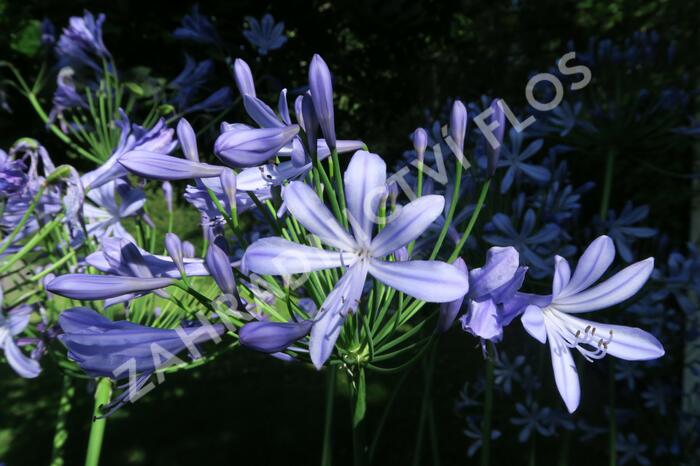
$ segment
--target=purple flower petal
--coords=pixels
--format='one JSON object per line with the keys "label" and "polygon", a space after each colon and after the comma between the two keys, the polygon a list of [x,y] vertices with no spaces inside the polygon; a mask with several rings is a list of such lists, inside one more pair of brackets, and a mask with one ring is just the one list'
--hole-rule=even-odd
{"label": "purple flower petal", "polygon": [[629,361],[649,360],[656,359],[664,355],[665,351],[661,343],[651,334],[638,328],[618,325],[612,325],[591,321],[573,316],[564,314],[562,317],[565,321],[576,328],[584,329],[588,328],[595,329],[595,335],[607,343],[607,354]]}
{"label": "purple flower petal", "polygon": [[[646,282],[653,271],[654,259],[648,258],[627,267],[605,281],[590,289],[563,298],[555,296],[553,303],[557,309],[564,312],[573,313],[592,311],[616,305],[634,295]],[[572,281],[576,278],[576,272]]]}
{"label": "purple flower petal", "polygon": [[465,275],[458,268],[453,265],[437,261],[422,261],[388,262],[370,259],[369,273],[374,277],[385,284],[418,299],[429,302],[450,302],[464,296],[469,289],[469,283]]}
{"label": "purple flower petal", "polygon": [[411,241],[417,238],[440,216],[444,209],[444,198],[439,195],[426,195],[411,202],[401,208],[398,216],[385,227],[371,242],[370,249],[373,257],[382,257],[397,250]]}
{"label": "purple flower petal", "polygon": [[470,282],[470,296],[474,299],[479,299],[488,295],[511,281],[518,270],[519,264],[519,255],[516,248],[510,247],[493,247],[488,250],[487,255],[486,262],[483,267],[471,270],[469,274]]}
{"label": "purple flower petal", "polygon": [[308,231],[318,236],[322,242],[330,246],[347,251],[353,251],[356,247],[356,242],[342,227],[325,205],[321,201],[312,188],[301,182],[295,181],[285,187],[283,195],[287,208],[297,221],[303,225]]}
{"label": "purple flower petal", "polygon": [[[463,304],[464,296],[462,297],[450,302],[441,304],[439,314],[437,326],[437,330],[440,334],[446,332],[453,324]],[[456,261],[452,264],[461,271],[468,279],[468,269],[466,264],[463,259],[460,257],[455,260]]]}
{"label": "purple flower petal", "polygon": [[318,248],[297,244],[279,237],[271,237],[258,240],[247,249],[242,262],[242,269],[245,271],[249,270],[259,274],[280,275],[289,275],[352,265],[356,259],[355,253],[329,251]]}
{"label": "purple flower petal", "polygon": [[567,260],[560,256],[556,255],[555,258],[555,269],[554,274],[553,281],[552,296],[558,296],[562,290],[569,284],[571,273],[570,267]]}
{"label": "purple flower petal", "polygon": [[360,149],[354,154],[344,174],[344,181],[348,212],[355,237],[361,245],[368,245],[372,235],[373,224],[376,223],[376,214],[381,197],[386,194],[386,163],[377,155]]}
{"label": "purple flower petal", "polygon": [[283,351],[291,345],[308,334],[313,324],[312,320],[307,320],[299,322],[269,322],[263,321],[251,322],[243,326],[239,331],[239,336],[241,345],[254,350],[266,353],[274,353]]}
{"label": "purple flower petal", "polygon": [[4,353],[8,363],[18,375],[24,378],[35,378],[40,374],[41,369],[37,361],[30,358],[24,355],[16,344],[11,338],[6,338],[3,344]]}
{"label": "purple flower petal", "polygon": [[178,158],[154,152],[140,151],[132,151],[125,154],[119,159],[119,163],[129,171],[144,178],[155,179],[163,181],[168,180],[180,180],[198,178],[218,177],[221,174],[223,167],[200,163],[185,159]]}
{"label": "purple flower petal", "polygon": [[243,95],[243,101],[245,109],[250,118],[263,128],[282,128],[286,125],[281,121],[270,107],[258,98],[253,96]]}
{"label": "purple flower petal", "polygon": [[337,283],[335,287],[326,298],[318,314],[318,318],[312,327],[309,344],[309,350],[311,359],[316,368],[320,369],[332,353],[336,341],[341,330],[345,317],[357,307],[365,282],[367,274],[367,267],[366,262],[360,262],[354,266],[350,267]]}
{"label": "purple flower petal", "polygon": [[613,242],[608,236],[600,236],[591,243],[586,249],[579,260],[575,269],[573,276],[567,286],[562,289],[559,295],[554,295],[554,298],[571,296],[581,291],[586,289],[600,278],[613,262],[615,254],[615,250]]}
{"label": "purple flower petal", "polygon": [[556,384],[559,392],[569,412],[572,413],[577,409],[580,401],[580,387],[579,380],[575,364],[569,348],[566,345],[561,337],[555,332],[547,328],[552,363]]}
{"label": "purple flower petal", "polygon": [[544,344],[547,340],[547,332],[545,327],[544,316],[541,308],[535,305],[528,305],[526,308],[521,318],[521,321],[526,331],[534,338]]}
{"label": "purple flower petal", "polygon": [[95,300],[111,298],[131,293],[137,293],[156,290],[171,285],[175,280],[171,278],[151,278],[105,275],[67,274],[55,278],[45,286],[48,292],[73,299],[84,300]]}
{"label": "purple flower petal", "polygon": [[492,299],[487,299],[480,301],[470,300],[468,306],[468,312],[460,319],[463,330],[481,338],[485,340],[498,341],[502,338],[503,329],[499,321],[499,314],[497,306]]}

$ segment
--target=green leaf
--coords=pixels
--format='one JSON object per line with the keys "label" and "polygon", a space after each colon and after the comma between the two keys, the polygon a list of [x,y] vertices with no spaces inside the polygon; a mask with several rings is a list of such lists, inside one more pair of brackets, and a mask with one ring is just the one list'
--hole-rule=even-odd
{"label": "green leaf", "polygon": [[139,84],[132,82],[125,82],[124,85],[130,91],[135,95],[139,96],[143,96],[144,94],[144,90]]}
{"label": "green leaf", "polygon": [[366,412],[366,389],[365,374],[364,369],[360,369],[360,372],[356,389],[355,399],[356,399],[354,412],[353,415],[353,427],[355,428],[361,423],[365,416]]}
{"label": "green leaf", "polygon": [[165,115],[176,112],[175,111],[175,107],[169,104],[163,104],[158,107],[159,112],[163,115]]}
{"label": "green leaf", "polygon": [[29,20],[18,32],[11,34],[10,47],[17,52],[30,57],[35,56],[41,47],[41,23],[37,20]]}

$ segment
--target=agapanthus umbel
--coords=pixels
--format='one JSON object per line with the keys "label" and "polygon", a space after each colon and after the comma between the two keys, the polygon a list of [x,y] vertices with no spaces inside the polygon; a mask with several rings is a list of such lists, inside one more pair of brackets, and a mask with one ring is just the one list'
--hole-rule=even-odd
{"label": "agapanthus umbel", "polygon": [[373,238],[373,226],[380,199],[386,192],[386,165],[379,155],[359,150],[353,157],[345,173],[344,181],[349,220],[352,226],[353,234],[347,232],[309,186],[296,180],[284,188],[283,197],[290,214],[311,233],[319,237],[322,243],[337,250],[327,250],[294,243],[278,237],[260,239],[246,250],[242,265],[243,269],[262,274],[289,275],[331,268],[345,268],[345,273],[325,300],[311,330],[310,353],[313,363],[320,368],[331,355],[346,316],[357,308],[368,274],[387,285],[418,299],[431,302],[450,302],[464,295],[468,288],[467,277],[454,266],[440,261],[414,261],[392,262],[383,259],[421,235],[444,209],[444,198],[433,195],[416,199],[402,208],[396,218]]}
{"label": "agapanthus umbel", "polygon": [[55,49],[56,54],[61,62],[74,66],[88,66],[99,72],[102,70],[102,65],[97,63],[96,59],[110,58],[110,54],[103,41],[102,34],[102,26],[106,18],[104,14],[99,14],[96,19],[91,12],[85,11],[83,17],[71,17],[69,20],[69,25],[64,29]]}

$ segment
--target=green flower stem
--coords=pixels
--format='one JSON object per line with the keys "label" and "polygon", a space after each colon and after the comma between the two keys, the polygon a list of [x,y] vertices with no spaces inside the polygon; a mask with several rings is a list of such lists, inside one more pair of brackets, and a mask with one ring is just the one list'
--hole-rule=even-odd
{"label": "green flower stem", "polygon": [[491,183],[491,179],[488,179],[482,186],[477,203],[466,228],[463,234],[448,260],[451,264],[460,254],[475,225],[484,204]]}
{"label": "green flower stem", "polygon": [[0,256],[10,246],[18,234],[25,226],[38,204],[46,188],[46,184],[42,184],[33,199],[31,203],[23,215],[15,229],[5,238],[2,245],[0,245]]}
{"label": "green flower stem", "polygon": [[87,453],[85,462],[85,466],[98,466],[103,442],[106,423],[106,417],[101,417],[101,407],[109,403],[112,389],[110,380],[107,378],[102,378],[98,380],[95,394],[95,398],[93,414],[93,418],[90,430]]}
{"label": "green flower stem", "polygon": [[426,422],[429,415],[430,406],[432,402],[432,389],[435,361],[437,349],[437,340],[431,340],[430,344],[429,354],[423,361],[423,395],[421,401],[421,407],[418,426],[415,443],[412,465],[417,466],[421,465],[422,455],[422,449]]}
{"label": "green flower stem", "polygon": [[332,429],[334,404],[335,386],[337,372],[337,368],[332,367],[327,368],[325,391],[325,406],[324,431],[321,460],[321,466],[330,466],[332,463]]}
{"label": "green flower stem", "polygon": [[450,203],[450,207],[444,223],[432,252],[428,260],[434,260],[437,256],[441,248],[450,226],[458,203],[460,187],[461,183],[462,171],[463,168],[461,163],[456,163],[455,181],[453,189],[452,202]]}
{"label": "green flower stem", "polygon": [[371,465],[382,432],[392,407],[399,392],[410,372],[410,370],[405,370],[402,374],[395,386],[389,398],[386,402],[382,414],[374,431],[374,435],[370,447],[368,456],[369,462]]}
{"label": "green flower stem", "polygon": [[357,367],[357,373],[353,372],[350,401],[350,408],[352,424],[353,450],[353,462],[354,466],[367,466],[367,452],[365,444],[365,434],[364,430],[365,424],[363,411],[360,415],[358,409],[364,409],[364,405],[362,405],[357,401],[364,401],[359,398],[365,396],[363,382],[364,378],[363,369]]}
{"label": "green flower stem", "polygon": [[38,274],[32,276],[29,280],[32,282],[37,282],[50,273],[64,265],[67,262],[72,261],[75,257],[75,251],[71,249],[68,253],[49,265]]}
{"label": "green flower stem", "polygon": [[603,189],[600,211],[600,216],[602,221],[605,221],[607,216],[607,212],[609,208],[611,193],[614,170],[614,164],[616,156],[615,152],[611,149],[606,159],[605,175]]}
{"label": "green flower stem", "polygon": [[342,215],[341,219],[342,223],[347,230],[348,227],[348,222],[346,212],[346,204],[344,188],[343,178],[341,174],[340,165],[337,150],[333,149],[331,154],[334,173],[336,188],[338,195],[340,211]]}
{"label": "green flower stem", "polygon": [[[615,404],[616,400],[615,379],[615,367],[613,358],[608,360],[609,367],[609,429],[609,466],[616,466],[617,462],[616,447],[616,429]],[[610,149],[607,155],[606,161],[603,190],[600,209],[600,215],[601,221],[605,221],[609,210],[614,170],[614,164],[616,156],[614,149]]]}
{"label": "green flower stem", "polygon": [[491,444],[491,427],[493,403],[493,373],[494,367],[493,358],[495,353],[492,345],[489,341],[489,353],[486,362],[486,383],[484,395],[484,414],[482,424],[482,440],[481,457],[480,466],[487,466],[490,464]]}
{"label": "green flower stem", "polygon": [[72,407],[72,400],[75,390],[72,384],[72,380],[70,376],[64,374],[61,396],[58,407],[56,425],[53,443],[52,457],[50,466],[62,466],[65,464],[64,459],[64,447],[69,435],[67,427],[67,419]]}
{"label": "green flower stem", "polygon": [[34,109],[44,123],[48,126],[49,130],[72,149],[81,155],[95,163],[101,164],[102,160],[94,156],[90,153],[76,144],[64,133],[54,124],[50,122],[49,118],[38,101],[34,93],[27,91],[26,96]]}
{"label": "green flower stem", "polygon": [[[418,198],[422,197],[423,187],[424,161],[420,160],[418,162],[417,188],[416,193],[416,197]],[[413,250],[415,246],[415,240],[410,242],[407,248],[409,258],[412,254]]]}
{"label": "green flower stem", "polygon": [[16,253],[7,261],[0,266],[0,274],[7,272],[13,265],[31,251],[55,228],[61,225],[64,216],[60,214],[52,221],[47,224],[37,233]]}

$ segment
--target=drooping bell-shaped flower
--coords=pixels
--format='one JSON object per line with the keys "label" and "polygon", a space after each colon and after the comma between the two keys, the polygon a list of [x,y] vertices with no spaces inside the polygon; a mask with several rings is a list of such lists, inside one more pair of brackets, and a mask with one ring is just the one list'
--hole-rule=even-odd
{"label": "drooping bell-shaped flower", "polygon": [[597,285],[593,286],[612,264],[615,254],[614,243],[608,236],[600,236],[589,245],[582,255],[573,273],[566,259],[556,256],[551,296],[538,296],[527,307],[521,319],[526,331],[540,342],[549,344],[555,380],[559,392],[570,413],[577,409],[580,399],[580,383],[571,350],[575,349],[585,358],[590,361],[603,358],[607,354],[629,361],[657,359],[665,354],[664,348],[654,336],[638,328],[592,322],[574,315],[594,311],[617,305],[637,293],[653,272],[654,260],[650,258],[632,264]]}
{"label": "drooping bell-shaped flower", "polygon": [[335,149],[336,141],[333,100],[333,91],[331,74],[327,65],[323,59],[316,53],[311,61],[309,72],[309,85],[314,108],[324,137],[328,145],[331,150]]}
{"label": "drooping bell-shaped flower", "polygon": [[482,339],[497,342],[501,340],[503,333],[503,328],[511,323],[513,319],[523,311],[526,304],[524,300],[520,300],[516,294],[522,285],[527,268],[519,265],[519,253],[512,247],[491,247],[487,253],[486,262],[483,267],[474,269],[469,272],[470,287],[467,304],[467,312],[460,319],[463,330]]}

